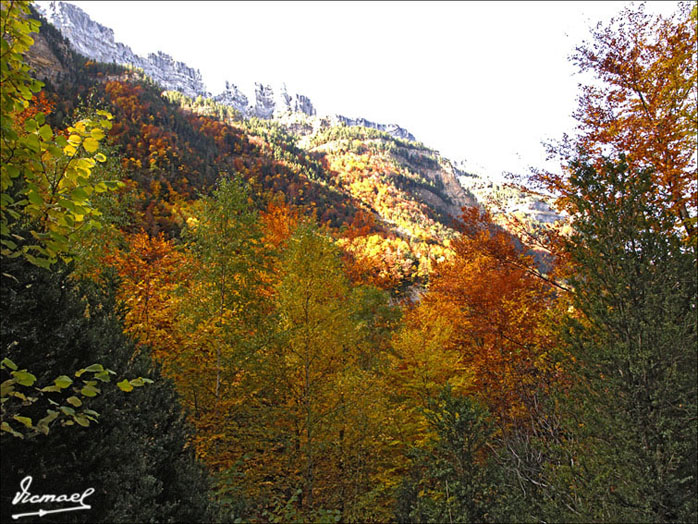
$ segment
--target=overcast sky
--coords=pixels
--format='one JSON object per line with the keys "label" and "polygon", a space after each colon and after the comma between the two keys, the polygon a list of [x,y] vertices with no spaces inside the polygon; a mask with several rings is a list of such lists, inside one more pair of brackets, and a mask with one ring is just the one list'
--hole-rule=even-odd
{"label": "overcast sky", "polygon": [[[573,48],[588,36],[588,28],[617,14],[628,2],[160,2],[74,1],[96,21],[113,29],[116,37],[142,56],[159,49],[200,70],[210,92],[219,93],[228,79],[250,95],[255,81],[275,84],[286,83],[289,91],[308,95],[320,114],[335,113],[404,126],[420,141],[454,160],[467,160],[471,170],[496,176],[503,171],[526,173],[529,166],[543,167],[545,153],[540,141],[558,137],[575,126],[571,116],[580,79],[567,59]],[[647,10],[668,15],[675,10],[677,2],[647,2]]]}

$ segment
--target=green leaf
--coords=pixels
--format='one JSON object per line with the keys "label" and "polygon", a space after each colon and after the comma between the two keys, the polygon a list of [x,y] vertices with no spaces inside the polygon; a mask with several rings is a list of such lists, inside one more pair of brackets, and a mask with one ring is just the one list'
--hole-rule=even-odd
{"label": "green leaf", "polygon": [[122,381],[117,383],[117,385],[121,390],[125,392],[129,392],[133,390],[134,389],[130,382],[126,379]]}
{"label": "green leaf", "polygon": [[8,358],[4,358],[0,363],[0,369],[5,369],[6,366],[12,370],[18,370],[17,366],[13,361]]}
{"label": "green leaf", "polygon": [[13,419],[21,423],[27,427],[28,428],[32,428],[33,426],[31,418],[17,415],[13,415]]}
{"label": "green leaf", "polygon": [[82,401],[77,397],[75,396],[71,396],[65,401],[75,407],[79,407],[82,405]]}
{"label": "green leaf", "polygon": [[49,125],[43,125],[39,130],[38,134],[42,137],[41,138],[47,141],[51,139],[53,135],[53,131]]}
{"label": "green leaf", "polygon": [[11,391],[8,395],[13,397],[18,398],[24,402],[29,402],[29,403],[33,402],[36,398],[32,398],[31,402],[30,400],[27,396],[20,392],[16,391]]}
{"label": "green leaf", "polygon": [[14,379],[8,379],[3,382],[0,386],[0,396],[5,397],[14,391],[14,387],[15,381]]}
{"label": "green leaf", "polygon": [[23,439],[24,437],[22,434],[14,430],[7,422],[3,421],[0,425],[0,430],[5,431],[9,433],[18,438]]}
{"label": "green leaf", "polygon": [[55,420],[59,415],[58,411],[51,410],[47,410],[48,415],[39,420],[36,425],[36,429],[45,435],[49,434],[49,424]]}
{"label": "green leaf", "polygon": [[38,127],[37,122],[33,119],[27,119],[25,123],[25,130],[29,133],[36,131]]}
{"label": "green leaf", "polygon": [[104,370],[94,375],[94,379],[95,378],[103,382],[109,382],[110,378],[109,374],[107,370]]}
{"label": "green leaf", "polygon": [[2,239],[1,241],[0,239],[0,243],[5,246],[11,250],[15,250],[17,248],[17,244],[14,242],[10,240]]}
{"label": "green leaf", "polygon": [[73,382],[71,378],[64,375],[61,375],[54,380],[55,385],[60,388],[62,389],[66,388],[72,384]]}
{"label": "green leaf", "polygon": [[72,408],[65,406],[60,406],[58,409],[63,413],[68,416],[74,416],[75,414],[75,410]]}
{"label": "green leaf", "polygon": [[89,372],[100,372],[104,371],[104,369],[103,365],[102,365],[98,363],[91,365],[84,369],[84,371]]}
{"label": "green leaf", "polygon": [[89,425],[89,421],[84,415],[80,414],[79,414],[74,417],[75,421],[80,425],[84,427],[88,427]]}
{"label": "green leaf", "polygon": [[18,384],[25,386],[31,386],[35,383],[36,379],[34,375],[30,373],[25,370],[19,371],[13,371],[12,374]]}
{"label": "green leaf", "polygon": [[27,192],[27,194],[28,200],[33,204],[40,206],[43,204],[43,201],[37,192],[33,190],[31,190]]}
{"label": "green leaf", "polygon": [[83,396],[90,397],[94,397],[101,391],[98,389],[91,385],[87,385],[82,388],[80,392]]}
{"label": "green leaf", "polygon": [[37,135],[32,134],[27,136],[24,141],[28,148],[32,150],[35,153],[39,153],[41,149],[39,139]]}
{"label": "green leaf", "polygon": [[108,159],[107,158],[104,154],[100,152],[101,153],[97,153],[94,157],[98,162],[104,162]]}
{"label": "green leaf", "polygon": [[105,134],[103,130],[99,128],[95,128],[91,130],[91,137],[98,141],[104,138]]}
{"label": "green leaf", "polygon": [[76,202],[78,203],[82,203],[86,201],[88,199],[88,195],[84,188],[80,187],[78,187],[71,192],[71,199]]}

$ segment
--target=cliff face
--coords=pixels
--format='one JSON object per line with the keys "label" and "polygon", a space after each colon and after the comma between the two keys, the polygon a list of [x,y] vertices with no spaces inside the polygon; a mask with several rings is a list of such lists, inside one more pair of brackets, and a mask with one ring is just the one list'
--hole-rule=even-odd
{"label": "cliff face", "polygon": [[200,72],[189,67],[184,63],[176,61],[170,56],[161,52],[149,54],[146,58],[136,55],[129,46],[119,42],[115,42],[113,30],[94,21],[81,9],[71,4],[60,2],[34,4],[39,12],[67,38],[76,51],[88,58],[101,62],[128,65],[140,68],[157,83],[165,89],[176,90],[193,97],[207,94]]}
{"label": "cliff face", "polygon": [[349,126],[360,126],[370,128],[385,132],[395,137],[412,141],[416,141],[415,137],[407,130],[395,124],[388,124],[388,125],[371,122],[363,118],[353,119],[340,115],[334,115],[334,119],[339,123],[345,124]]}
{"label": "cliff face", "polygon": [[[234,83],[226,82],[225,91],[213,97],[207,90],[200,72],[160,51],[150,54],[145,58],[135,54],[128,45],[115,41],[113,30],[94,21],[81,9],[75,5],[58,1],[35,3],[38,11],[65,36],[77,52],[96,61],[129,65],[140,68],[165,90],[175,90],[193,98],[200,96],[213,99],[218,103],[233,107],[245,118],[254,117],[265,119],[279,118],[290,113],[299,113],[309,116],[315,116],[317,112],[308,96],[295,93],[289,93],[285,85],[277,86],[255,83],[254,100],[250,100]],[[359,125],[384,131],[398,138],[415,140],[413,135],[396,124],[378,124],[362,118],[354,119],[335,114],[332,119],[350,125]]]}
{"label": "cliff face", "polygon": [[487,178],[468,173],[455,167],[455,175],[461,186],[466,189],[491,211],[495,220],[504,224],[507,217],[515,216],[526,223],[552,224],[558,221],[564,221],[565,217],[554,210],[552,206],[552,199],[543,196],[526,193],[513,186],[491,180]]}

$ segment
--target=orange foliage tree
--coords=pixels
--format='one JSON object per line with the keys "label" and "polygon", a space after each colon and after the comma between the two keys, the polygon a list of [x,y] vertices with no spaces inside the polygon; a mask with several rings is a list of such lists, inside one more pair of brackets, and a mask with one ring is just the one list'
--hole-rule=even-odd
{"label": "orange foliage tree", "polygon": [[125,237],[127,248],[118,250],[104,258],[104,262],[115,267],[121,280],[117,297],[127,306],[124,321],[125,331],[141,343],[149,345],[155,357],[164,363],[166,371],[181,344],[176,327],[176,316],[179,300],[176,290],[186,278],[188,270],[184,254],[177,250],[172,240],[165,240],[163,233],[152,237],[143,231]]}
{"label": "orange foliage tree", "polygon": [[550,387],[560,371],[549,361],[548,352],[553,346],[547,327],[548,313],[555,300],[554,286],[540,277],[531,257],[521,252],[514,243],[512,237],[493,224],[488,214],[472,208],[464,211],[460,237],[452,241],[453,259],[438,265],[431,281],[429,289],[417,311],[441,310],[442,316],[450,322],[451,334],[445,345],[459,355],[459,361],[468,377],[465,391],[480,398],[500,421],[506,424],[513,423],[532,413],[540,398]]}
{"label": "orange foliage tree", "polygon": [[[578,137],[573,140],[566,138],[561,145],[551,147],[567,164],[581,153],[599,170],[605,165],[603,157],[624,154],[631,169],[649,167],[654,170],[652,179],[655,195],[675,216],[689,238],[696,242],[696,213],[697,197],[696,170],[698,83],[696,54],[697,28],[695,3],[682,3],[673,17],[651,16],[645,13],[642,4],[638,9],[627,8],[607,25],[599,25],[592,33],[592,41],[580,45],[572,58],[582,72],[591,72],[601,82],[584,86],[575,116],[578,121]],[[539,173],[538,180],[563,198],[561,204],[568,206],[572,200],[565,198],[573,190],[563,176]]]}

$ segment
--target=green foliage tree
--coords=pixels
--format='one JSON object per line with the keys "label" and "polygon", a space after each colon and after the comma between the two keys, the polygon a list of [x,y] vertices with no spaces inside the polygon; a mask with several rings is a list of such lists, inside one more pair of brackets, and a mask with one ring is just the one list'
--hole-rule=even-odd
{"label": "green foliage tree", "polygon": [[423,412],[434,437],[427,445],[413,448],[411,455],[412,463],[399,491],[395,516],[399,522],[433,523],[472,522],[491,521],[497,495],[498,468],[494,461],[490,448],[495,427],[487,410],[471,398],[454,394],[449,386],[442,390],[438,399],[434,399]]}
{"label": "green foliage tree", "polygon": [[349,285],[341,269],[337,248],[311,225],[302,223],[291,238],[283,255],[281,280],[278,291],[278,306],[282,342],[284,378],[290,394],[291,425],[296,428],[295,446],[298,454],[303,489],[301,503],[313,509],[320,450],[328,428],[340,409],[341,398],[332,391],[335,380],[348,359],[352,338],[348,297]]}
{"label": "green foliage tree", "polygon": [[256,212],[252,209],[248,190],[239,178],[222,178],[212,196],[202,199],[202,211],[184,236],[190,240],[189,245],[190,251],[196,260],[192,282],[198,292],[196,299],[187,307],[194,324],[212,323],[211,330],[214,336],[211,342],[215,356],[215,377],[214,394],[216,402],[220,402],[224,368],[234,365],[231,352],[238,351],[249,342],[247,327],[255,325],[255,316],[260,310],[258,290],[263,272],[263,261],[257,258],[261,241]]}
{"label": "green foliage tree", "polygon": [[[153,383],[126,393],[116,388],[106,389],[90,401],[90,406],[101,413],[97,423],[70,429],[58,427],[39,439],[21,440],[2,432],[2,521],[10,521],[10,512],[18,513],[11,502],[21,479],[28,475],[33,477],[32,491],[38,493],[57,493],[81,491],[93,486],[95,493],[84,502],[92,506],[90,510],[75,512],[68,517],[77,522],[211,521],[217,518],[207,497],[208,480],[188,444],[189,431],[172,385],[161,377],[144,349],[136,355],[134,345],[123,333],[120,320],[111,296],[90,283],[76,283],[62,263],[57,263],[51,272],[35,267],[20,257],[4,263],[17,280],[6,279],[2,296],[4,313],[0,321],[0,340],[4,355],[23,367],[31,363],[38,384],[50,380],[58,369],[86,368],[96,360],[122,374],[149,376]],[[29,405],[25,409],[30,417],[39,409]],[[59,392],[47,392],[47,396],[59,396]]]}
{"label": "green foliage tree", "polygon": [[386,355],[397,312],[389,305],[387,293],[368,287],[352,287],[345,275],[339,250],[325,233],[312,221],[305,221],[296,227],[280,256],[275,296],[276,335],[270,348],[262,353],[264,393],[260,395],[266,425],[259,433],[268,451],[262,459],[264,478],[273,481],[267,496],[274,502],[267,506],[267,518],[310,520],[335,517],[349,522],[389,519],[387,486],[382,485],[384,471],[391,469],[395,457],[385,425],[390,413],[380,374],[387,365]]}
{"label": "green foliage tree", "polygon": [[[71,248],[71,239],[77,232],[99,227],[100,223],[95,219],[101,212],[90,202],[93,194],[116,189],[122,185],[119,181],[104,180],[96,183],[89,177],[97,162],[107,161],[105,155],[98,151],[100,142],[111,127],[111,115],[105,111],[97,111],[96,118],[82,119],[67,129],[67,138],[50,127],[44,113],[31,111],[31,101],[43,85],[32,77],[24,56],[33,42],[30,34],[38,30],[39,22],[28,17],[28,2],[2,2],[0,10],[0,28],[2,26],[0,80],[3,86],[0,103],[2,110],[0,125],[2,140],[0,172],[1,205],[0,220],[0,240],[3,257],[23,256],[33,263],[48,268],[60,255],[69,257]],[[21,235],[19,230],[26,230],[27,234]]]}
{"label": "green foliage tree", "polygon": [[564,417],[566,422],[556,459],[550,463],[548,500],[559,512],[553,519],[651,522],[696,520],[697,456],[697,397],[698,341],[696,337],[697,285],[695,252],[682,241],[682,235],[671,213],[654,199],[651,172],[630,170],[623,157],[616,161],[607,160],[600,170],[580,159],[572,163],[569,184],[575,189],[568,197],[576,213],[572,216],[573,232],[564,245],[574,267],[569,283],[574,288],[573,311],[568,317],[563,334],[573,365],[567,366],[574,375]]}

